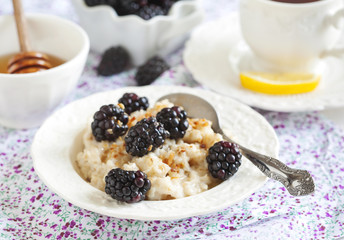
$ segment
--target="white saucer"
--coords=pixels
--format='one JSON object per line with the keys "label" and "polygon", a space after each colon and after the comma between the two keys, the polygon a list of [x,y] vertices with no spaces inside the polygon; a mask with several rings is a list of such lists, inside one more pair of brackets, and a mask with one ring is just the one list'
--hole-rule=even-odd
{"label": "white saucer", "polygon": [[[234,72],[235,76],[239,76],[240,72],[250,71],[263,72],[276,72],[281,71],[290,72],[290,69],[286,68],[287,69],[282,69],[266,62],[262,60],[254,54],[244,40],[240,40],[237,44],[233,45],[229,53],[228,57],[229,65],[233,72]],[[310,65],[307,72],[311,72],[315,74],[319,74],[322,76],[328,76],[328,65],[326,61],[319,61]],[[302,69],[293,69],[292,72],[302,72]]]}
{"label": "white saucer", "polygon": [[[322,80],[317,89],[310,93],[289,95],[272,95],[257,93],[246,89],[241,86],[238,73],[243,68],[247,69],[254,65],[252,54],[241,36],[241,32],[239,24],[239,17],[237,13],[233,13],[227,17],[204,24],[197,28],[192,34],[190,40],[186,43],[186,47],[184,53],[184,61],[186,66],[194,76],[195,80],[207,87],[215,91],[238,100],[249,105],[263,109],[268,110],[287,112],[308,111],[320,110],[344,106],[344,56],[341,58],[328,57],[323,59],[317,71],[322,73]],[[343,35],[339,42],[344,41],[344,35]]]}

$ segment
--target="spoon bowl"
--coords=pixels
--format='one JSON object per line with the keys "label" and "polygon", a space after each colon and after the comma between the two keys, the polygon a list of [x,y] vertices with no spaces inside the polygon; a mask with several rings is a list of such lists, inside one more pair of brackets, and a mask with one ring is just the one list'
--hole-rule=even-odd
{"label": "spoon bowl", "polygon": [[224,139],[238,145],[242,154],[263,172],[268,177],[282,183],[291,195],[296,196],[304,196],[313,193],[315,189],[315,184],[309,172],[305,170],[295,169],[289,167],[277,159],[258,153],[243,146],[235,142],[227,136],[224,133],[221,127],[218,115],[214,107],[208,102],[202,98],[191,94],[183,93],[173,93],[161,97],[157,100],[159,101],[167,99],[175,105],[182,106],[190,118],[204,118],[211,121],[213,130],[222,135]]}

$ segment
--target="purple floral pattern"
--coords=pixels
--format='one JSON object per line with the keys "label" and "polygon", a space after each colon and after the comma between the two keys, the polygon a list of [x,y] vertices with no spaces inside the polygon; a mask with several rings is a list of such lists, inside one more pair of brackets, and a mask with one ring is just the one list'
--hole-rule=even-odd
{"label": "purple floral pattern", "polygon": [[[276,130],[281,145],[280,156],[290,167],[308,169],[314,178],[316,185],[316,193],[305,197],[291,197],[284,187],[277,182],[270,180],[259,190],[241,202],[216,213],[172,221],[142,221],[111,218],[82,209],[67,202],[48,189],[37,176],[34,170],[30,153],[30,147],[37,129],[23,130],[13,130],[0,127],[0,239],[233,239],[334,239],[344,237],[344,151],[344,132],[316,112],[308,113],[283,113],[260,111]],[[135,69],[112,77],[98,77],[94,70],[99,61],[99,54],[91,52],[84,71],[77,88],[60,107],[74,100],[96,92],[127,86],[135,86],[134,75]],[[194,87],[202,87],[194,80],[183,64],[181,59],[182,48],[167,60],[174,67],[153,84],[160,85],[182,85]],[[76,21],[75,14],[68,0],[45,1],[32,0],[23,2],[28,11],[47,12],[65,17]],[[211,17],[215,17],[233,9],[236,1],[219,1],[215,4],[208,0],[203,2]],[[11,13],[10,1],[0,0],[0,14]]]}

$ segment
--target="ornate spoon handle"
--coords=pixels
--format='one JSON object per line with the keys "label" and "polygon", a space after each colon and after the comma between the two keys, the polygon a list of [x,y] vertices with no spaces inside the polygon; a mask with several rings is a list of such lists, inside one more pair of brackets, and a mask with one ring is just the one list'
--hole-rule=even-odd
{"label": "ornate spoon handle", "polygon": [[[289,167],[280,161],[276,159],[253,151],[242,146],[238,144],[242,154],[248,159],[256,166],[268,177],[278,181],[282,183],[286,188],[291,195],[296,196],[300,196],[307,195],[313,193],[315,189],[315,185],[313,180],[309,172],[305,170],[295,169]],[[235,143],[224,134],[222,133],[225,139],[231,142]]]}

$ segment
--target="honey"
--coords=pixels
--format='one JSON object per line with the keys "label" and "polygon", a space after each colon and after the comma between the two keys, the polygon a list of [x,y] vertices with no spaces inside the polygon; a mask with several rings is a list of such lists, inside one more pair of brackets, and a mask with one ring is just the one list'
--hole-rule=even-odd
{"label": "honey", "polygon": [[[8,73],[7,70],[7,66],[10,59],[18,53],[11,53],[6,55],[0,56],[0,73]],[[44,54],[47,55],[49,59],[49,63],[51,63],[52,67],[56,67],[64,63],[65,61],[55,56],[48,54]]]}

